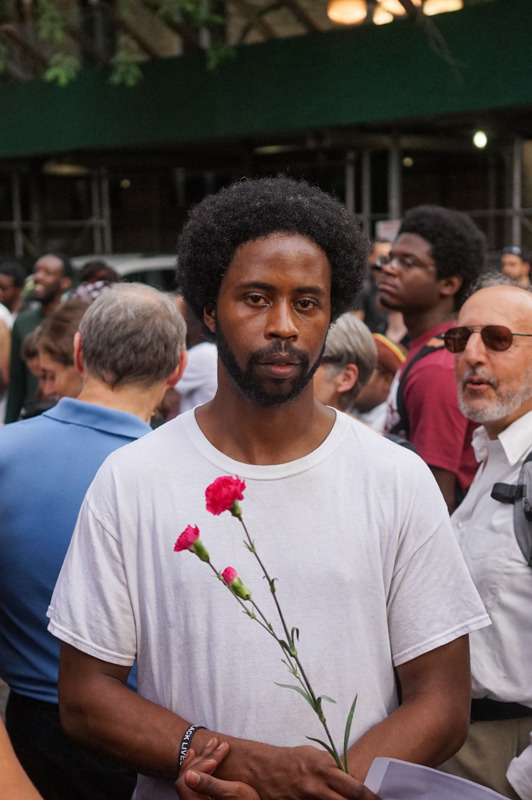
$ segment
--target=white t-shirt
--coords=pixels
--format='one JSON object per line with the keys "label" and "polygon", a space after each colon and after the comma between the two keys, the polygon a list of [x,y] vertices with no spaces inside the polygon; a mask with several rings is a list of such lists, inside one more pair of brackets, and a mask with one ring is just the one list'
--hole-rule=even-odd
{"label": "white t-shirt", "polygon": [[179,410],[181,414],[199,405],[204,404],[210,401],[216,393],[217,387],[217,371],[218,355],[216,345],[210,342],[202,342],[188,349],[188,361],[182,376],[175,388],[181,399]]}
{"label": "white t-shirt", "polygon": [[376,431],[382,433],[385,427],[387,411],[387,402],[385,401],[366,412],[362,412],[355,408],[351,409],[348,413],[372,428]]}
{"label": "white t-shirt", "polygon": [[0,303],[0,319],[7,327],[10,331],[12,329],[13,321],[13,317],[9,310],[4,304]]}
{"label": "white t-shirt", "polygon": [[[190,721],[227,734],[287,746],[309,743],[305,736],[323,737],[323,730],[311,709],[296,692],[278,687],[274,682],[293,683],[276,642],[241,610],[228,590],[215,580],[211,569],[190,552],[173,553],[174,542],[188,524],[197,525],[215,568],[235,567],[262,610],[278,630],[279,626],[269,589],[252,554],[244,546],[241,524],[227,512],[217,518],[205,510],[205,488],[220,474],[237,474],[247,482],[242,506],[245,523],[271,576],[277,578],[277,595],[289,627],[300,628],[299,653],[315,692],[334,698],[338,704],[326,704],[327,720],[337,747],[341,747],[347,711],[358,693],[351,743],[397,707],[393,668],[489,622],[453,537],[444,501],[432,475],[420,459],[340,412],[328,438],[313,452],[299,460],[272,466],[248,465],[228,458],[208,443],[191,411],[108,457],[89,490],[49,609],[51,632],[82,651],[109,662],[130,665],[137,655],[139,693]],[[141,776],[135,797],[156,800],[175,797],[174,785]]]}
{"label": "white t-shirt", "polygon": [[[13,323],[13,317],[6,306],[0,302],[0,322],[4,323],[9,331],[11,331]],[[7,405],[7,388],[2,391],[0,388],[0,426],[3,426]]]}

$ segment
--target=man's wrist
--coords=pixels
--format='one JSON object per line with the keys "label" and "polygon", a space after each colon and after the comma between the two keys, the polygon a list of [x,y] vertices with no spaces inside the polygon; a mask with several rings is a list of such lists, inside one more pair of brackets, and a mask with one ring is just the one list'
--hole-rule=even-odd
{"label": "man's wrist", "polygon": [[201,729],[205,729],[205,726],[195,724],[188,727],[183,736],[181,742],[179,750],[178,766],[180,768],[186,756],[191,744],[193,736],[197,730]]}

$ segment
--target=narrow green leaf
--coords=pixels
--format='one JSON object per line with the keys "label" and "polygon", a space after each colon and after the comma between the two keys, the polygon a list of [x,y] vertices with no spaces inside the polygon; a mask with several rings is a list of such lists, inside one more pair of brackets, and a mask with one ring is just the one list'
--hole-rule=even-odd
{"label": "narrow green leaf", "polygon": [[321,695],[319,699],[321,700],[325,700],[333,704],[336,704],[336,701],[333,699],[327,696],[323,695]]}
{"label": "narrow green leaf", "polygon": [[306,736],[306,738],[319,744],[329,752],[333,757],[336,761],[338,759],[338,755],[330,745],[323,741],[314,737]]}
{"label": "narrow green leaf", "polygon": [[349,737],[355,710],[357,702],[358,695],[356,695],[353,702],[348,715],[345,728],[344,737],[344,761],[347,770],[347,756]]}
{"label": "narrow green leaf", "polygon": [[292,675],[297,678],[298,677],[298,673],[296,668],[290,663],[284,659],[281,659],[281,662],[286,665],[288,669]]}
{"label": "narrow green leaf", "polygon": [[338,766],[343,772],[347,772],[347,767],[342,763],[340,758],[339,758],[338,754],[333,748],[323,741],[313,737],[306,736],[306,738],[319,744],[325,748],[335,760]]}
{"label": "narrow green leaf", "polygon": [[314,704],[309,694],[304,690],[300,687],[293,685],[284,684],[276,682],[273,683],[278,686],[284,688],[292,689],[296,691],[302,695],[307,701],[311,707],[315,710]]}

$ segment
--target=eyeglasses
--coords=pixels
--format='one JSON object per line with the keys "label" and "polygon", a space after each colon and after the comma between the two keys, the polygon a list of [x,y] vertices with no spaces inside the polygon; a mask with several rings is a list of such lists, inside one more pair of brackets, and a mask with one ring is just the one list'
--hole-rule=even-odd
{"label": "eyeglasses", "polygon": [[461,326],[449,329],[443,334],[443,339],[446,349],[453,353],[461,353],[465,351],[468,341],[472,333],[479,332],[483,343],[490,351],[502,352],[507,350],[512,346],[514,336],[519,336],[532,337],[532,334],[516,333],[512,332],[508,327],[500,325],[488,325],[486,326]]}
{"label": "eyeglasses", "polygon": [[402,270],[409,270],[414,268],[427,269],[434,267],[435,269],[435,265],[423,263],[411,257],[400,255],[395,256],[389,255],[378,257],[373,268],[379,270],[393,262],[395,263],[396,267]]}

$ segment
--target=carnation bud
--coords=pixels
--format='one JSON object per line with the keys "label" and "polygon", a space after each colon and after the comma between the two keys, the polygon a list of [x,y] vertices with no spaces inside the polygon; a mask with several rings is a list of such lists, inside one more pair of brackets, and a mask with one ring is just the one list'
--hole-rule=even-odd
{"label": "carnation bud", "polygon": [[237,571],[232,567],[227,567],[221,575],[223,580],[227,584],[234,594],[244,600],[251,600],[251,591],[246,587],[238,576]]}

